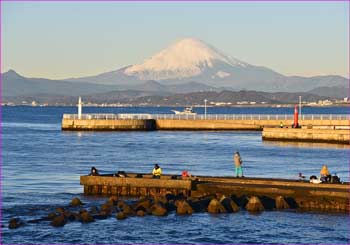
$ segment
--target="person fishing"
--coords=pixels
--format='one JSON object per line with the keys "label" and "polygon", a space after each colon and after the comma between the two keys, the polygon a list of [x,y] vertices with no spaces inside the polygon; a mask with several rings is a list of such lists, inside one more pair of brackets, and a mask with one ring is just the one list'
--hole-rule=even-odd
{"label": "person fishing", "polygon": [[330,182],[331,178],[331,175],[328,169],[327,165],[323,165],[321,170],[320,173],[320,178],[322,182]]}
{"label": "person fishing", "polygon": [[233,160],[234,160],[235,170],[235,176],[239,178],[240,177],[245,177],[243,176],[242,161],[241,157],[239,153],[240,152],[236,152],[234,155]]}
{"label": "person fishing", "polygon": [[182,171],[182,178],[187,178],[192,176],[187,170],[183,170],[185,171]]}
{"label": "person fishing", "polygon": [[94,167],[92,167],[90,172],[90,176],[99,176],[99,174],[98,170]]}
{"label": "person fishing", "polygon": [[162,173],[162,171],[159,165],[157,164],[155,164],[154,167],[153,172],[152,170],[153,178],[155,178],[159,179]]}

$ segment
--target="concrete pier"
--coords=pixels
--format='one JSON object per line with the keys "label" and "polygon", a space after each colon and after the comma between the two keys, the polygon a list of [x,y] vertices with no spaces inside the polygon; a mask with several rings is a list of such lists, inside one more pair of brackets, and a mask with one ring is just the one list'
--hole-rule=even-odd
{"label": "concrete pier", "polygon": [[304,181],[300,181],[281,179],[247,178],[220,177],[200,176],[189,178],[182,178],[178,176],[163,175],[160,179],[152,179],[151,175],[143,174],[143,178],[136,178],[136,173],[129,173],[127,177],[123,178],[110,176],[81,176],[80,181],[81,185],[84,185],[84,193],[88,195],[105,195],[109,196],[113,195],[122,196],[148,196],[155,193],[168,193],[175,194],[182,193],[186,196],[195,198],[205,195],[219,193],[236,198],[241,198],[244,196],[257,196],[263,200],[267,201],[273,201],[277,196],[282,196],[290,203],[291,207],[300,209],[345,212],[349,212],[350,191],[350,187],[349,183],[339,184],[314,184]]}
{"label": "concrete pier", "polygon": [[66,130],[75,131],[75,130],[82,131],[149,131],[156,130],[156,124],[155,120],[151,119],[133,119],[113,120],[103,119],[105,120],[97,119],[65,119],[65,117],[62,121],[62,130]]}
{"label": "concrete pier", "polygon": [[156,122],[156,130],[189,130],[193,131],[198,130],[242,130],[257,131],[261,131],[264,124],[263,122],[258,123],[253,121],[249,122],[246,120],[201,120],[185,119],[181,120],[161,119],[157,119]]}
{"label": "concrete pier", "polygon": [[296,128],[298,129],[290,128],[264,128],[262,134],[263,140],[280,141],[290,141],[313,142],[320,142],[333,143],[350,144],[350,130],[321,129],[310,129]]}
{"label": "concrete pier", "polygon": [[[194,119],[190,118],[172,119],[166,118],[134,119],[94,119],[62,118],[62,129],[65,130],[131,130],[140,130],[138,129],[147,130],[251,130],[255,131],[257,130],[262,131],[263,128],[279,127],[281,123],[286,127],[290,128],[294,121],[273,118],[269,119],[251,119],[247,118],[243,119]],[[311,120],[299,120],[300,126],[309,128],[322,129],[350,129],[350,120],[343,119],[335,120],[325,119]]]}
{"label": "concrete pier", "polygon": [[191,190],[192,186],[191,187],[192,183],[190,179],[184,179],[186,180],[178,179],[173,179],[169,176],[165,176],[160,179],[154,179],[149,175],[143,175],[143,178],[136,178],[136,174],[128,174],[129,177],[124,178],[109,176],[80,176],[80,184],[84,186],[84,194],[92,194],[126,196],[149,196],[153,192],[159,192],[170,191],[177,194],[180,192],[184,192],[188,194]]}

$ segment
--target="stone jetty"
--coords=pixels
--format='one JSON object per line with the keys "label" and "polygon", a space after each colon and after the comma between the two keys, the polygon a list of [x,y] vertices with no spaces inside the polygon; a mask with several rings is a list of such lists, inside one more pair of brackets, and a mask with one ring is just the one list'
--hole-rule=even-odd
{"label": "stone jetty", "polygon": [[[262,205],[265,209],[274,208],[280,209],[289,208],[295,208],[311,210],[318,210],[342,212],[349,212],[350,191],[350,187],[349,183],[330,184],[331,183],[315,184],[304,181],[281,179],[249,178],[217,177],[206,176],[188,177],[183,178],[175,175],[164,175],[159,179],[153,179],[151,175],[145,174],[128,173],[126,177],[115,177],[111,175],[97,176],[81,176],[80,182],[84,187],[84,194],[89,195],[116,196],[121,197],[134,197],[171,194],[172,195],[182,195],[189,198],[198,198],[208,195],[216,195],[219,193],[231,198],[238,203],[246,202],[245,204],[249,203],[249,208],[260,210]],[[222,209],[215,204],[215,208]],[[256,199],[250,200],[253,195]]]}
{"label": "stone jetty", "polygon": [[[102,176],[81,176],[81,182],[84,186],[85,195],[97,195],[104,199],[103,203],[96,206],[96,203],[83,202],[75,196],[66,206],[56,208],[43,217],[27,221],[14,217],[8,221],[8,229],[17,229],[22,226],[43,223],[58,228],[72,222],[78,222],[85,224],[104,219],[114,218],[118,223],[130,217],[142,217],[150,215],[157,216],[165,216],[172,212],[178,215],[192,215],[199,212],[207,212],[211,214],[234,213],[242,211],[247,211],[251,213],[257,213],[276,210],[293,210],[349,213],[349,183],[335,184],[313,184],[302,181],[275,179],[218,177],[202,176],[181,178],[177,176],[164,175],[159,179],[152,179],[150,175],[144,175],[128,173],[126,177]],[[86,200],[94,200],[89,198]]]}
{"label": "stone jetty", "polygon": [[350,144],[350,130],[344,130],[338,129],[340,130],[330,129],[314,129],[300,128],[302,129],[296,128],[297,129],[291,128],[264,128],[262,134],[263,140],[278,141],[286,141],[309,142],[318,142],[331,143],[346,144]]}

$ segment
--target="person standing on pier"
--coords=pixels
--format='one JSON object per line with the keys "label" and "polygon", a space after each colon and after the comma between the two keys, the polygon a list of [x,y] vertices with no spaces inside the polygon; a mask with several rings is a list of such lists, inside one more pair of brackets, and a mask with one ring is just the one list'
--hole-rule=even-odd
{"label": "person standing on pier", "polygon": [[234,161],[235,169],[235,173],[236,177],[244,177],[243,174],[242,164],[242,160],[240,155],[239,152],[236,152],[234,155],[233,159]]}
{"label": "person standing on pier", "polygon": [[154,168],[152,172],[153,176],[153,178],[157,178],[159,179],[161,175],[162,171],[158,164],[155,164]]}

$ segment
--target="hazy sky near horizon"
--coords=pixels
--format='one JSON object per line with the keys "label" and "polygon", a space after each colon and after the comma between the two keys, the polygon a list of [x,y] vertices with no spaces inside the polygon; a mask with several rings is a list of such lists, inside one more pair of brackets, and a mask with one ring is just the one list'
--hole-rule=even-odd
{"label": "hazy sky near horizon", "polygon": [[286,75],[296,75],[307,76],[331,74],[349,75],[349,2],[343,2],[194,2],[2,2],[1,38],[2,44],[2,72],[12,69],[27,77],[42,77],[56,79],[93,75],[118,69],[124,66],[139,63],[167,46],[184,37],[193,37],[198,38],[221,50],[226,54],[251,64],[267,67]]}

